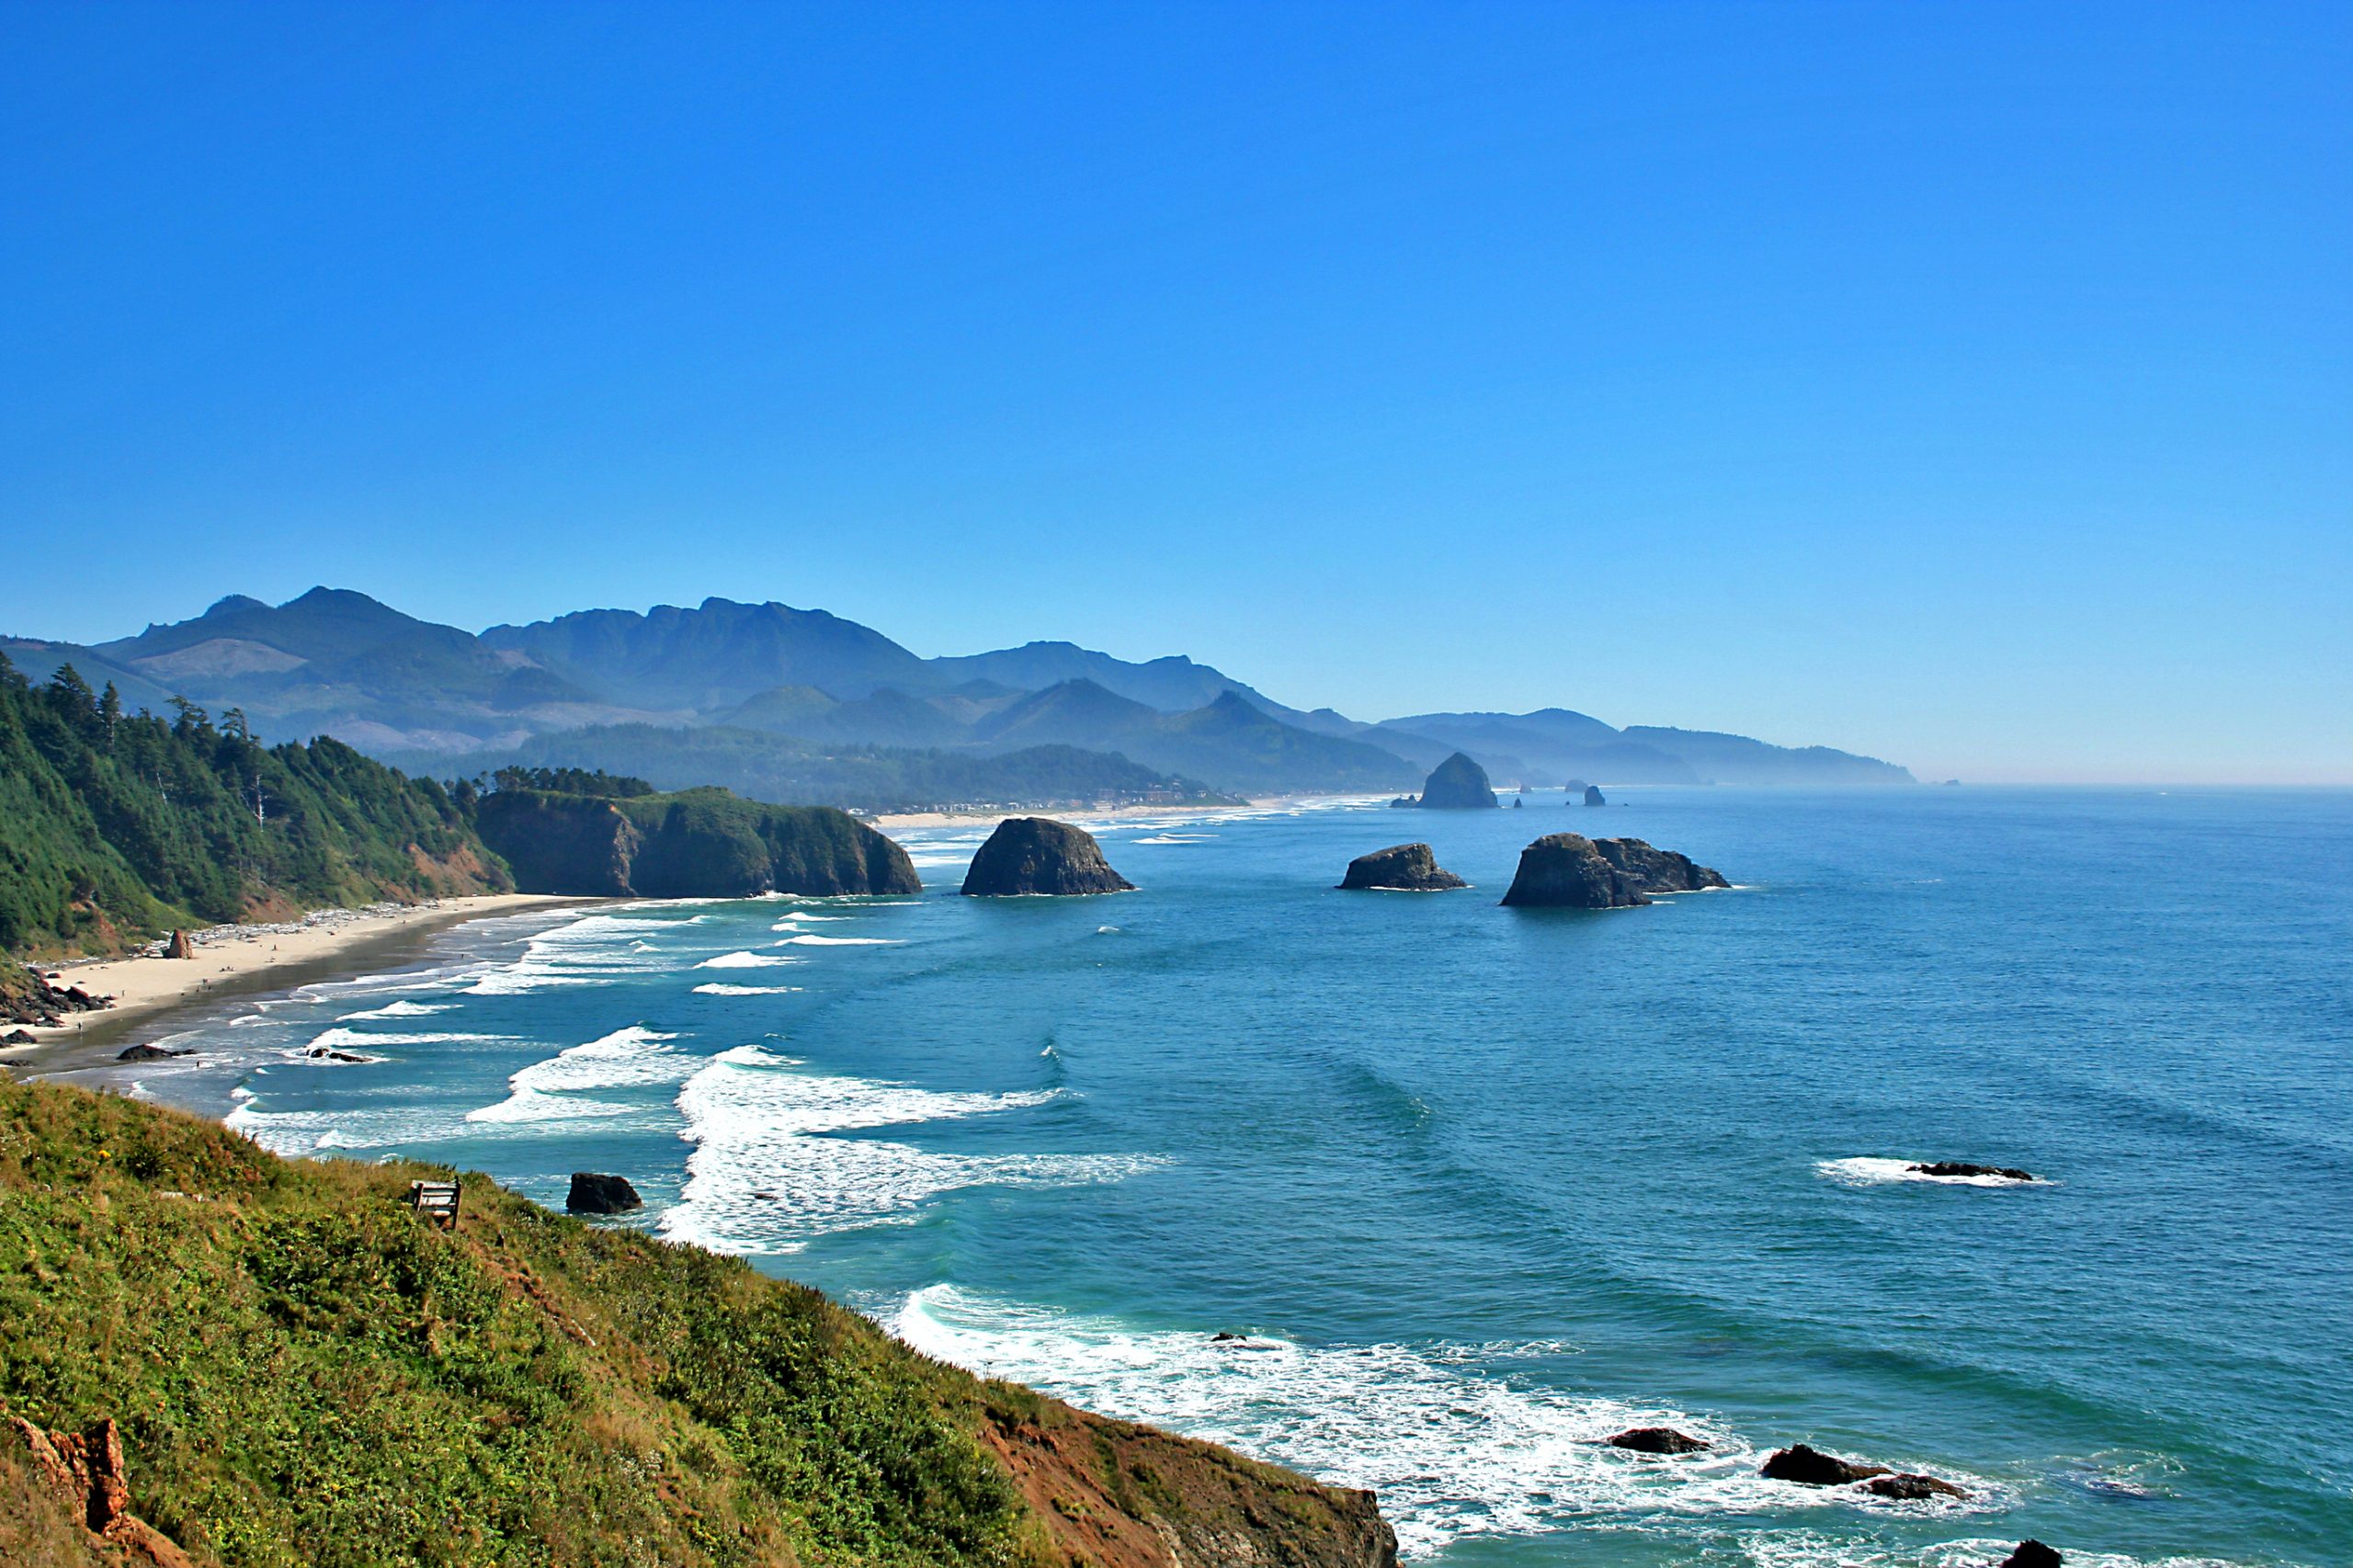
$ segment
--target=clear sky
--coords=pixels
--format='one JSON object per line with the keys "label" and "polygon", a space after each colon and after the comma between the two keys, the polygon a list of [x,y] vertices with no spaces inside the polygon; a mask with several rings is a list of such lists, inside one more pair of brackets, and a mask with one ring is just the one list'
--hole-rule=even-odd
{"label": "clear sky", "polygon": [[1189,652],[1288,701],[1364,715],[1545,705],[1870,751],[1939,778],[2353,779],[2353,6],[2087,5],[38,5],[0,2],[0,631],[91,641],[192,614],[229,591],[282,599],[323,581],[471,629],[588,607],[772,597],[865,620],[926,654],[1064,637],[1130,657]]}

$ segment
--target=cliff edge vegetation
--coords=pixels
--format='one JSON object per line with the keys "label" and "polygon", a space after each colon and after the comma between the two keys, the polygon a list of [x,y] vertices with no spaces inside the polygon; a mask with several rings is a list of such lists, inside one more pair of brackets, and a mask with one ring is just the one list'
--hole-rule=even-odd
{"label": "cliff edge vegetation", "polygon": [[0,952],[111,952],[171,926],[291,915],[299,910],[508,890],[509,880],[438,783],[407,778],[332,739],[265,746],[233,709],[216,721],[201,708],[179,700],[170,720],[126,711],[113,686],[95,692],[69,665],[37,687],[0,656]]}
{"label": "cliff edge vegetation", "polygon": [[401,1201],[410,1180],[453,1175],[427,1165],[281,1161],[216,1123],[64,1085],[0,1084],[0,1491],[13,1550],[26,1562],[108,1561],[71,1507],[38,1508],[28,1432],[119,1437],[119,1508],[200,1568],[627,1564],[1006,1568],[1387,1568],[1395,1548],[1369,1493],[1334,1489],[1214,1447],[1086,1414],[1017,1385],[983,1381],[918,1354],[813,1290],[762,1276],[742,1262],[553,1214],[470,1175],[455,1228],[439,1230]]}

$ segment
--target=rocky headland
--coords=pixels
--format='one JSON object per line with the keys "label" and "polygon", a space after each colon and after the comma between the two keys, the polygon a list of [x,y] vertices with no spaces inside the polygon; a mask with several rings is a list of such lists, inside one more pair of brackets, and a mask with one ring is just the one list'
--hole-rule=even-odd
{"label": "rocky headland", "polygon": [[1499,805],[1485,769],[1465,754],[1458,751],[1440,763],[1428,776],[1416,804],[1428,809],[1494,809]]}
{"label": "rocky headland", "polygon": [[1472,884],[1438,866],[1431,846],[1420,842],[1392,846],[1352,859],[1338,887],[1343,890],[1431,892],[1465,888]]}
{"label": "rocky headland", "polygon": [[1506,906],[1597,909],[1640,906],[1653,902],[1650,895],[1730,886],[1720,874],[1676,852],[1660,850],[1638,839],[1589,839],[1578,834],[1562,833],[1540,837],[1524,848],[1515,880],[1502,901]]}
{"label": "rocky headland", "polygon": [[782,807],[747,800],[718,788],[620,797],[506,788],[481,799],[474,824],[483,841],[506,861],[523,892],[587,896],[746,897],[774,892],[813,896],[913,893],[922,889],[912,861],[896,843],[836,807]]}
{"label": "rocky headland", "polygon": [[1011,818],[1001,822],[974,857],[961,892],[969,896],[1086,895],[1133,891],[1133,886],[1108,866],[1095,837],[1081,829],[1048,818]]}

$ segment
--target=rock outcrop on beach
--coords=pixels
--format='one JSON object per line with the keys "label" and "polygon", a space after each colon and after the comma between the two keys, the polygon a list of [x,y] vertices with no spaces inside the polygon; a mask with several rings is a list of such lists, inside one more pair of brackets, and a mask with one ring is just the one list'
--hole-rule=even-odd
{"label": "rock outcrop on beach", "polygon": [[164,1062],[195,1053],[189,1050],[174,1050],[145,1043],[132,1045],[117,1053],[117,1062],[133,1063]]}
{"label": "rock outcrop on beach", "polygon": [[1352,859],[1339,886],[1340,890],[1411,891],[1441,891],[1469,887],[1468,881],[1438,867],[1430,846],[1422,842],[1395,846]]}
{"label": "rock outcrop on beach", "polygon": [[1539,838],[1523,850],[1518,870],[1502,903],[1519,907],[1610,908],[1638,906],[1652,902],[1648,895],[1729,886],[1721,875],[1673,851],[1661,851],[1636,838],[1592,840],[1577,834],[1561,833]]}
{"label": "rock outcrop on beach", "polygon": [[1132,891],[1134,886],[1109,867],[1094,837],[1081,829],[1048,818],[1009,818],[1001,822],[974,857],[961,891],[966,896],[1086,895]]}
{"label": "rock outcrop on beach", "polygon": [[572,1175],[565,1206],[568,1212],[607,1215],[631,1211],[643,1207],[642,1198],[625,1177],[612,1174],[576,1172]]}
{"label": "rock outcrop on beach", "polygon": [[1588,784],[1583,790],[1583,804],[1587,807],[1599,807],[1607,804],[1606,799],[1597,786]]}
{"label": "rock outcrop on beach", "polygon": [[1610,1446],[1633,1452],[1665,1456],[1707,1451],[1713,1446],[1706,1440],[1670,1427],[1651,1426],[1631,1428],[1618,1433],[1606,1439]]}
{"label": "rock outcrop on beach", "polygon": [[1912,1164],[1908,1168],[1911,1172],[1938,1177],[1996,1177],[2021,1182],[2033,1182],[2039,1178],[2022,1169],[1963,1162],[1938,1161]]}
{"label": "rock outcrop on beach", "polygon": [[[445,1231],[404,1203],[411,1181],[449,1177],[437,1165],[280,1159],[222,1126],[159,1107],[52,1084],[0,1085],[0,1204],[17,1258],[1,1292],[14,1356],[0,1354],[0,1415],[36,1417],[40,1441],[0,1420],[0,1563],[95,1565],[85,1523],[103,1523],[108,1551],[127,1546],[131,1515],[168,1523],[205,1561],[414,1564],[500,1555],[572,1563],[996,1565],[1085,1568],[1395,1568],[1395,1542],[1370,1492],[1330,1486],[1218,1447],[1113,1419],[918,1355],[860,1315],[737,1259],[617,1226],[593,1231],[484,1181],[467,1183],[460,1221]],[[98,1421],[119,1412],[135,1473]],[[164,1541],[140,1561],[177,1565]]]}
{"label": "rock outcrop on beach", "polygon": [[37,971],[0,961],[0,1022],[55,1027],[64,1016],[108,1008],[114,1006],[113,997],[93,994],[77,985],[57,985]]}
{"label": "rock outcrop on beach", "polygon": [[1417,803],[1425,809],[1493,809],[1499,803],[1485,770],[1465,754],[1458,751],[1442,761],[1427,777]]}
{"label": "rock outcrop on beach", "polygon": [[911,860],[896,843],[837,808],[780,806],[747,801],[718,789],[600,797],[528,789],[503,789],[481,799],[474,818],[483,840],[512,867],[520,891],[591,896],[746,897],[775,892],[813,896],[917,892],[922,886]]}
{"label": "rock outcrop on beach", "polygon": [[190,960],[195,956],[188,933],[181,929],[174,929],[170,935],[165,956],[176,960]]}

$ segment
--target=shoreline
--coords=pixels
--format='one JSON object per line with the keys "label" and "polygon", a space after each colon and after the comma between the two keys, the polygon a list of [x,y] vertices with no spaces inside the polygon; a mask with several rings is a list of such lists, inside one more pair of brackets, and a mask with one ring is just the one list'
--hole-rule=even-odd
{"label": "shoreline", "polygon": [[37,1041],[0,1049],[0,1068],[51,1073],[93,1064],[89,1054],[121,1048],[146,1027],[211,1002],[283,991],[324,980],[381,970],[403,949],[420,945],[421,939],[475,919],[604,902],[563,895],[512,893],[449,898],[415,905],[315,912],[300,924],[215,926],[188,933],[194,956],[187,960],[143,956],[91,959],[32,965],[38,973],[60,977],[54,983],[116,998],[110,1008],[71,1015],[57,1026],[22,1026]]}

